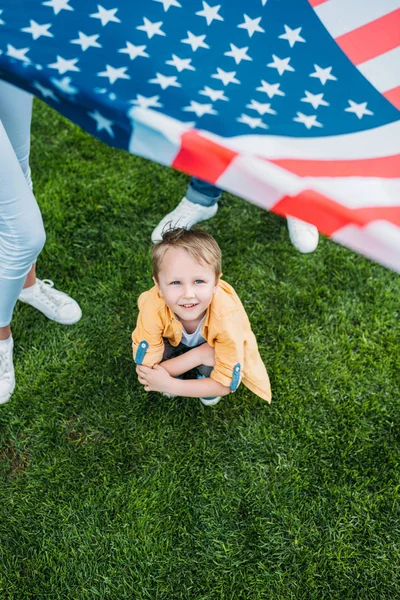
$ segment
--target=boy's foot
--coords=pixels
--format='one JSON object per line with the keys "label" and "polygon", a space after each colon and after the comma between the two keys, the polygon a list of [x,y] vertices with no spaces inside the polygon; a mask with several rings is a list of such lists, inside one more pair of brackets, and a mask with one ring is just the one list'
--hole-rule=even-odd
{"label": "boy's foot", "polygon": [[217,396],[219,397],[205,398],[200,398],[201,403],[207,406],[214,406],[220,402],[221,396]]}
{"label": "boy's foot", "polygon": [[36,283],[31,287],[23,289],[19,297],[19,300],[36,308],[40,311],[47,317],[52,320],[62,324],[69,325],[73,324],[79,321],[82,315],[81,309],[76,301],[66,294],[55,289],[52,281],[47,279],[43,280],[36,279]]}
{"label": "boy's foot", "polygon": [[189,229],[194,225],[199,222],[207,220],[213,217],[216,213],[218,209],[218,204],[208,207],[191,202],[184,197],[175,209],[169,213],[164,217],[153,231],[151,235],[152,242],[156,243],[162,240],[163,233],[167,231],[179,228],[184,228]]}
{"label": "boy's foot", "polygon": [[318,247],[319,236],[317,228],[313,225],[293,217],[287,217],[287,225],[290,239],[294,247],[302,253],[311,253]]}
{"label": "boy's foot", "polygon": [[15,379],[13,363],[13,340],[12,336],[8,342],[0,342],[0,404],[6,403],[10,398],[15,386]]}

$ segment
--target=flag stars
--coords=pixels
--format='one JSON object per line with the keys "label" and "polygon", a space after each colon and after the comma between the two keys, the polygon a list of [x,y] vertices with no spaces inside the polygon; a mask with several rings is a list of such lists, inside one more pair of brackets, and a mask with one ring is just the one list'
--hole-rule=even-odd
{"label": "flag stars", "polygon": [[82,51],[86,51],[88,48],[92,47],[97,48],[101,48],[102,46],[96,41],[99,37],[99,35],[93,35],[89,36],[80,31],[78,32],[79,38],[70,41],[70,43],[77,44],[81,46]]}
{"label": "flag stars", "polygon": [[247,54],[248,47],[238,48],[233,44],[230,44],[231,50],[227,52],[224,53],[224,55],[234,58],[236,64],[241,64],[239,63],[243,60],[252,61],[253,59],[249,56]]}
{"label": "flag stars", "polygon": [[297,116],[293,119],[293,121],[301,123],[305,125],[307,129],[311,129],[313,127],[322,127],[322,124],[317,121],[317,116],[315,115],[305,115],[301,112],[297,112]]}
{"label": "flag stars", "polygon": [[162,86],[160,87],[164,90],[171,86],[174,87],[181,87],[181,84],[177,81],[177,77],[175,76],[165,76],[159,73],[156,73],[156,77],[147,81],[150,83],[152,83]]}
{"label": "flag stars", "polygon": [[336,81],[338,79],[331,73],[332,67],[321,68],[321,67],[316,64],[314,64],[315,72],[310,74],[310,77],[314,77],[320,79],[322,85],[325,85],[328,80],[332,80]]}
{"label": "flag stars", "polygon": [[206,37],[206,35],[202,35],[196,36],[189,31],[187,32],[189,37],[180,41],[183,43],[185,43],[190,45],[192,49],[193,52],[197,51],[198,48],[204,48],[209,49],[210,47],[204,41]]}
{"label": "flag stars", "polygon": [[126,73],[127,67],[114,68],[114,67],[107,64],[106,66],[106,70],[102,72],[96,73],[100,77],[109,77],[110,84],[114,84],[118,79],[131,79],[131,77]]}
{"label": "flag stars", "polygon": [[7,44],[7,51],[6,55],[17,60],[21,60],[25,63],[31,63],[30,59],[26,56],[26,54],[29,50],[29,46],[28,48],[24,48],[18,49],[11,45],[12,44]]}
{"label": "flag stars", "polygon": [[262,128],[262,129],[266,129],[268,128],[266,124],[258,117],[257,118],[251,117],[245,114],[242,114],[239,118],[235,119],[240,123],[247,124],[251,129]]}
{"label": "flag stars", "polygon": [[126,47],[124,48],[119,49],[118,52],[126,54],[130,55],[129,56],[130,60],[134,60],[138,57],[149,57],[149,54],[145,52],[146,46],[147,45],[142,45],[138,46],[131,43],[131,42],[127,41],[126,43]]}
{"label": "flag stars", "polygon": [[69,77],[65,77],[61,79],[51,78],[50,80],[53,85],[60,91],[64,93],[64,94],[73,95],[77,94],[79,90],[75,87],[71,85],[71,78]]}
{"label": "flag stars", "polygon": [[296,70],[289,64],[290,60],[290,57],[284,58],[286,59],[281,59],[274,54],[272,56],[273,60],[272,62],[267,64],[268,67],[272,68],[276,68],[280,76],[286,71],[290,71],[294,72]]}
{"label": "flag stars", "polygon": [[248,15],[244,14],[244,19],[245,19],[244,23],[238,25],[238,28],[241,28],[246,29],[248,33],[250,38],[252,37],[255,32],[258,32],[265,33],[265,31],[259,24],[261,20],[261,17],[255,18],[256,19],[251,19]]}
{"label": "flag stars", "polygon": [[258,91],[263,92],[267,94],[269,98],[273,98],[275,95],[284,96],[285,96],[285,93],[278,88],[280,88],[280,84],[279,83],[275,84],[270,84],[267,82],[263,80],[261,80],[261,84],[263,84],[259,87],[255,89]]}
{"label": "flag stars", "polygon": [[41,25],[37,23],[33,20],[30,20],[30,27],[22,28],[21,31],[27,33],[31,34],[34,40],[38,40],[41,36],[50,37],[54,37],[52,33],[48,31],[52,24],[45,24]]}
{"label": "flag stars", "polygon": [[[4,25],[5,23],[0,17],[0,25]],[[1,10],[0,10],[0,15],[5,11]]]}
{"label": "flag stars", "polygon": [[149,108],[162,108],[163,106],[159,101],[159,97],[158,95],[151,97],[145,97],[138,93],[136,99],[132,101],[132,105],[133,104],[142,108],[148,109]]}
{"label": "flag stars", "polygon": [[48,6],[53,9],[55,15],[56,15],[63,10],[73,11],[74,10],[69,4],[69,0],[48,0],[50,1],[42,2],[43,7],[44,6]]}
{"label": "flag stars", "polygon": [[217,68],[217,73],[212,75],[211,77],[217,79],[221,80],[226,87],[229,83],[233,83],[240,84],[239,80],[235,78],[236,72],[227,72],[219,68]]}
{"label": "flag stars", "polygon": [[121,23],[120,19],[115,16],[119,8],[114,8],[108,10],[97,4],[98,12],[90,15],[91,18],[96,18],[100,20],[103,27],[111,22]]}
{"label": "flag stars", "polygon": [[61,75],[69,71],[74,71],[79,72],[80,70],[76,65],[79,59],[71,59],[67,60],[57,54],[57,61],[48,65],[49,68],[57,69],[60,75]]}
{"label": "flag stars", "polygon": [[367,107],[367,102],[359,103],[359,104],[349,99],[348,101],[350,106],[344,109],[347,112],[353,113],[357,115],[358,119],[363,119],[361,118],[365,115],[370,115],[370,116],[374,115],[374,113],[365,107]]}
{"label": "flag stars", "polygon": [[173,66],[179,71],[177,72],[181,72],[185,70],[190,70],[195,71],[196,69],[190,64],[192,60],[193,59],[182,59],[177,56],[174,53],[172,56],[172,60],[170,60],[166,61],[166,64]]}
{"label": "flag stars", "polygon": [[136,29],[143,31],[146,33],[149,39],[156,35],[164,36],[166,35],[161,29],[162,24],[163,26],[163,22],[153,22],[149,21],[146,17],[143,17],[144,24],[140,26],[137,26]]}
{"label": "flag stars", "polygon": [[54,91],[44,86],[37,81],[33,81],[33,87],[38,90],[41,94],[43,98],[51,98],[54,102],[59,102],[59,101],[58,97],[54,94]]}
{"label": "flag stars", "polygon": [[171,6],[178,7],[180,7],[181,9],[182,5],[176,0],[154,0],[155,2],[162,3],[163,5],[164,11],[167,12]]}
{"label": "flag stars", "polygon": [[214,20],[224,21],[223,17],[221,17],[218,13],[218,12],[221,7],[221,5],[216,5],[212,7],[207,4],[207,3],[203,1],[202,3],[203,5],[203,10],[195,13],[197,16],[201,16],[206,18],[207,23],[208,27],[213,21]]}
{"label": "flag stars", "polygon": [[195,101],[191,101],[189,106],[184,107],[182,110],[190,112],[194,112],[199,117],[201,117],[206,114],[215,115],[219,114],[213,109],[212,104],[202,104]]}
{"label": "flag stars", "polygon": [[285,30],[285,33],[279,36],[280,39],[288,40],[290,47],[294,46],[296,42],[301,42],[305,43],[306,41],[303,37],[299,36],[302,28],[300,27],[296,29],[292,29],[285,24],[284,26]]}
{"label": "flag stars", "polygon": [[224,91],[222,90],[215,90],[207,86],[205,86],[203,90],[198,93],[200,94],[208,97],[214,102],[220,100],[228,101],[228,98],[224,95]]}
{"label": "flag stars", "polygon": [[112,129],[113,121],[106,118],[96,110],[93,112],[89,112],[88,115],[96,121],[96,131],[99,132],[105,130],[110,136],[110,137],[114,138],[114,133]]}
{"label": "flag stars", "polygon": [[262,116],[267,113],[269,114],[276,115],[277,113],[276,111],[271,108],[271,104],[269,103],[260,103],[252,99],[250,104],[247,104],[246,107],[247,108],[257,111]]}
{"label": "flag stars", "polygon": [[310,92],[306,90],[305,92],[306,96],[300,99],[303,102],[309,103],[314,107],[312,108],[316,109],[320,106],[329,106],[329,103],[324,100],[323,99],[324,94],[323,93],[317,94],[313,94]]}

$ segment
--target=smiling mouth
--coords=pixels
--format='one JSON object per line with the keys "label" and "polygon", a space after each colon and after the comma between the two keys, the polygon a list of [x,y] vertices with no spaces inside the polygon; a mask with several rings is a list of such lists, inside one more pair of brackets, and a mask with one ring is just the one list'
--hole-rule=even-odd
{"label": "smiling mouth", "polygon": [[193,308],[197,306],[199,304],[197,303],[187,303],[189,304],[178,305],[181,307],[187,309]]}

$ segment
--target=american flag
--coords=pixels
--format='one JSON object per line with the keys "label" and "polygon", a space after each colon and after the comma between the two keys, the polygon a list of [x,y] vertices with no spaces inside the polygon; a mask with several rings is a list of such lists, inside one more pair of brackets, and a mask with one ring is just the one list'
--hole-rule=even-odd
{"label": "american flag", "polygon": [[0,77],[32,93],[106,143],[195,175],[278,214],[295,216],[316,225],[320,231],[339,242],[400,272],[400,0],[216,0],[145,0],[64,0],[0,0]]}

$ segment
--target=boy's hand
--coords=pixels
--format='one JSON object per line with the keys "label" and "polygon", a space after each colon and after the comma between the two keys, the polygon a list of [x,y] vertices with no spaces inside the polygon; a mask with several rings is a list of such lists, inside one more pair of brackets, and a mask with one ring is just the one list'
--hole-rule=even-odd
{"label": "boy's hand", "polygon": [[171,393],[171,384],[174,380],[164,368],[159,365],[156,365],[152,368],[141,365],[136,366],[139,382],[144,386],[145,391],[150,392],[150,391]]}
{"label": "boy's hand", "polygon": [[215,363],[215,355],[214,348],[212,348],[207,342],[195,349],[199,351],[200,357],[200,364],[211,367],[214,367]]}

